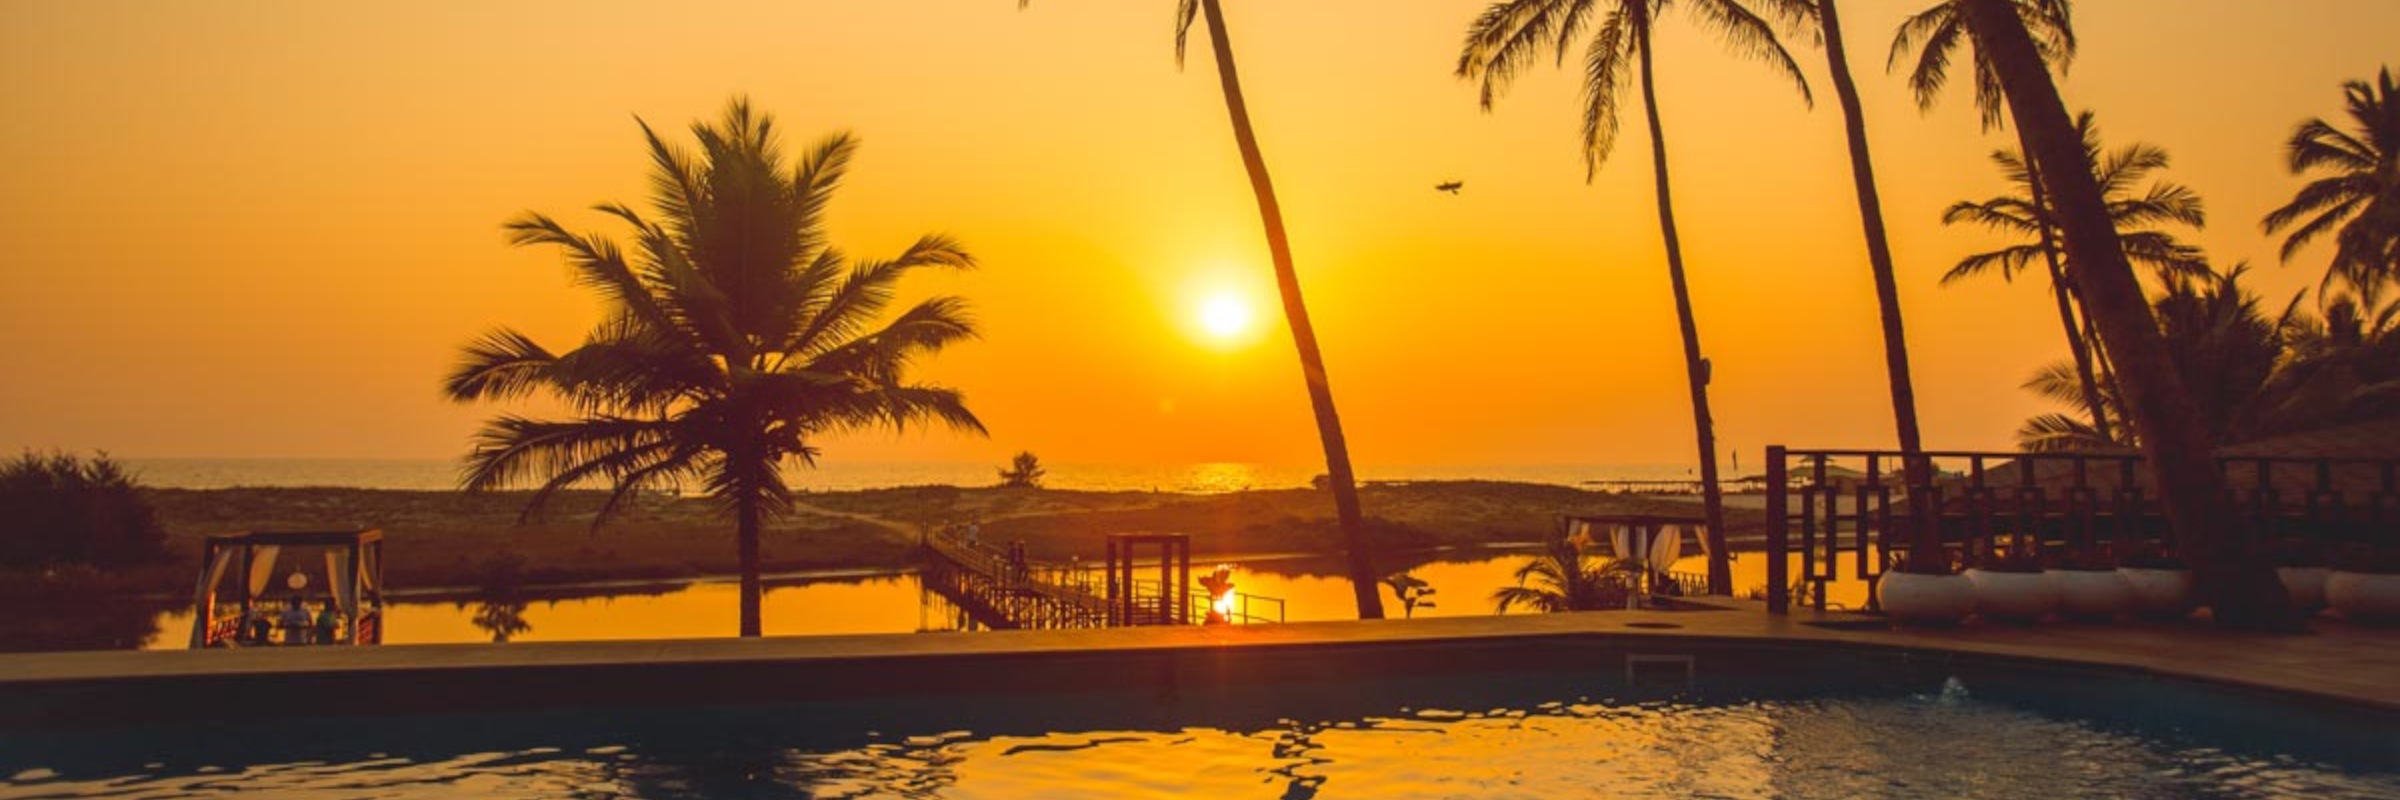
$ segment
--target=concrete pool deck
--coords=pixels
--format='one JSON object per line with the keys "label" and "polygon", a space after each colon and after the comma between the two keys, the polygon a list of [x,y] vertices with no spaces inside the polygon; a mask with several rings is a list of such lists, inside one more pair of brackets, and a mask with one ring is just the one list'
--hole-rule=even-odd
{"label": "concrete pool deck", "polygon": [[1796,611],[1790,616],[1769,615],[1758,602],[1710,598],[1713,609],[1294,623],[1272,625],[717,639],[144,652],[112,651],[0,655],[0,729],[252,716],[264,698],[365,713],[401,713],[486,707],[493,698],[531,707],[615,700],[741,702],[749,687],[771,685],[791,698],[865,697],[922,692],[1069,691],[1088,685],[1155,683],[1159,672],[1234,681],[1293,671],[1292,655],[1345,654],[1357,664],[1388,665],[1394,652],[1457,653],[1456,646],[1546,647],[1561,642],[1590,642],[1630,648],[1737,645],[2036,662],[2210,682],[2388,712],[2400,712],[2400,629],[2367,627],[2321,616],[2306,636],[2224,632],[2197,621],[2080,623],[1894,630],[1872,626],[1874,617]]}

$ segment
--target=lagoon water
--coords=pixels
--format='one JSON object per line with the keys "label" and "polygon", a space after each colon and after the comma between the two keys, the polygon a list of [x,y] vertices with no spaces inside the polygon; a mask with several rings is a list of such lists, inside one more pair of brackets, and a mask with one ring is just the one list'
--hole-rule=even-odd
{"label": "lagoon water", "polygon": [[[411,490],[457,489],[461,463],[455,459],[318,459],[122,458],[143,485],[162,488],[207,489],[238,487],[332,487]],[[1046,464],[1045,487],[1097,491],[1148,490],[1208,493],[1307,486],[1323,467],[1218,462],[1186,464]],[[1360,465],[1358,474],[1366,481],[1445,480],[1478,479],[1575,486],[1597,481],[1671,481],[1695,479],[1689,466],[1652,464],[1571,464],[1563,465]],[[814,491],[841,491],[915,485],[986,486],[997,482],[997,465],[947,462],[846,462],[828,458],[818,468],[787,471],[793,487]]]}
{"label": "lagoon water", "polygon": [[[601,640],[730,637],[737,633],[738,586],[728,580],[646,586],[617,586],[507,600],[470,598],[400,599],[387,607],[386,644]],[[959,609],[921,586],[917,574],[906,572],[805,577],[771,583],[763,599],[764,634],[774,636],[957,631],[976,628]],[[1237,592],[1282,601],[1283,620],[1291,622],[1356,618],[1351,586],[1334,558],[1255,560],[1234,565]],[[1414,609],[1415,617],[1493,615],[1492,592],[1513,582],[1513,572],[1533,557],[1528,553],[1486,554],[1477,557],[1427,562],[1408,571],[1435,589],[1431,604]],[[186,646],[193,612],[185,607],[159,614],[148,649],[179,649]],[[1765,585],[1764,555],[1737,554],[1734,571],[1736,591]],[[1835,587],[1832,601],[1853,606],[1864,601],[1864,586],[1853,583]],[[1397,617],[1407,613],[1387,586],[1383,591],[1388,614]],[[1677,571],[1704,572],[1705,560],[1694,556],[1676,564]],[[1255,602],[1250,612],[1273,617],[1272,604]]]}

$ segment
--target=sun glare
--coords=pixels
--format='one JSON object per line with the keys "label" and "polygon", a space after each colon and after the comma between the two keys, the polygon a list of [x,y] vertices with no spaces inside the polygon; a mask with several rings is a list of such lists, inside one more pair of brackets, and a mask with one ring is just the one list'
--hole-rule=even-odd
{"label": "sun glare", "polygon": [[1222,342],[1236,340],[1251,332],[1255,322],[1255,316],[1250,304],[1243,298],[1231,292],[1219,292],[1203,298],[1198,309],[1198,319],[1201,329],[1211,338]]}

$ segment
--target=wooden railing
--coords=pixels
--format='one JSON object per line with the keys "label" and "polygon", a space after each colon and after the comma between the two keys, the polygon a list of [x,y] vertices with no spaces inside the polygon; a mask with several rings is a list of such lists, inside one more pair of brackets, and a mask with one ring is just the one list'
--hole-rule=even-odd
{"label": "wooden railing", "polygon": [[[2159,508],[2147,465],[2135,454],[2037,453],[1934,451],[1922,455],[1947,473],[1919,485],[1908,485],[1901,453],[1875,450],[1803,450],[1772,446],[1767,453],[1767,602],[1771,613],[1786,613],[1796,587],[1804,605],[1824,608],[1826,584],[1848,577],[1869,583],[1867,606],[1876,608],[1872,583],[1905,553],[1918,526],[1930,526],[1955,559],[1968,561],[2005,543],[2046,553],[2086,549],[2174,551],[2174,537]],[[2301,458],[2234,456],[2218,458],[2232,499],[2252,537],[2262,544],[2294,540],[2320,547],[2389,544],[2400,538],[2400,458]],[[1800,575],[1792,576],[1789,561],[1797,554]]]}
{"label": "wooden railing", "polygon": [[[931,559],[923,577],[928,584],[962,606],[981,623],[996,628],[1063,628],[1106,627],[1115,623],[1105,592],[1105,572],[1100,563],[1081,561],[1064,563],[1012,558],[1003,551],[940,532],[927,532],[921,542]],[[1133,615],[1144,620],[1165,620],[1174,624],[1200,624],[1207,619],[1210,603],[1206,592],[1198,589],[1182,594],[1190,599],[1189,607],[1172,616],[1156,612],[1170,603],[1157,580],[1133,580],[1123,588],[1132,607],[1146,612]],[[1226,622],[1241,624],[1284,621],[1284,600],[1236,592]]]}

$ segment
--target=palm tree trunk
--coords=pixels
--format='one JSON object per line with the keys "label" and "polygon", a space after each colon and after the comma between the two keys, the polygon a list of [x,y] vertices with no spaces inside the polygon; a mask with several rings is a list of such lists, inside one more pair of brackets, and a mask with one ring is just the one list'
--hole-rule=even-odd
{"label": "palm tree trunk", "polygon": [[1879,306],[1889,387],[1908,486],[1930,486],[1930,465],[1924,462],[1900,304],[1897,294],[1894,261],[1889,247],[1858,92],[1847,65],[1846,52],[1835,0],[1819,0],[1820,19],[1833,85],[1843,114],[1856,195]]}
{"label": "palm tree trunk", "polygon": [[2092,349],[2078,328],[2069,279],[2061,259],[2052,227],[2044,221],[2055,216],[2048,203],[2039,167],[2033,158],[2030,141],[2019,127],[2020,151],[2026,154],[2030,196],[2040,237],[2040,247],[2045,258],[2058,310],[2076,366],[2081,387],[2095,430],[2103,440],[2117,441],[2095,379]]}
{"label": "palm tree trunk", "polygon": [[[2091,354],[2097,379],[2099,385],[2106,388],[2103,405],[2107,405],[2105,401],[2108,397],[2123,398],[2123,392],[2110,361],[2109,355],[2103,345],[2087,305],[2077,296],[2073,299],[2083,324],[2083,337],[2087,350]],[[2130,431],[2125,437],[2111,437],[2110,441],[2120,444],[2130,444]],[[2112,415],[2121,419],[2124,415],[2121,409]]]}
{"label": "palm tree trunk", "polygon": [[735,501],[736,509],[740,578],[740,637],[758,637],[762,635],[762,620],[761,609],[763,590],[760,562],[761,509],[756,484],[738,487]]}
{"label": "palm tree trunk", "polygon": [[1724,517],[1715,453],[1715,441],[1707,391],[1709,368],[1701,353],[1695,318],[1689,296],[1672,206],[1667,158],[1655,92],[1651,47],[1651,22],[1643,3],[1628,4],[1634,14],[1633,21],[1640,61],[1640,77],[1652,148],[1658,211],[1684,350],[1699,454],[1708,555],[1708,581],[1710,594],[1731,595],[1730,555],[1726,549],[1723,521]]}
{"label": "palm tree trunk", "polygon": [[1978,49],[1995,67],[2015,123],[2030,147],[2028,157],[2050,168],[2043,173],[2057,211],[2075,281],[2113,359],[2125,391],[2124,407],[2140,438],[2180,555],[2192,564],[2200,590],[2219,626],[2294,630],[2300,625],[2282,588],[2265,561],[2245,557],[2253,533],[2237,513],[2193,401],[2170,358],[2165,342],[2119,241],[2075,127],[2042,58],[2009,0],[1960,0]]}
{"label": "palm tree trunk", "polygon": [[1203,0],[1202,4],[1233,130],[1262,218],[1285,314],[1302,363],[1304,378],[1326,456],[1329,480],[1335,500],[1338,521],[1348,555],[1348,567],[1361,620],[1383,618],[1379,576],[1373,567],[1346,443],[1330,389],[1328,377],[1301,293],[1286,232],[1271,180],[1248,116],[1219,1]]}

